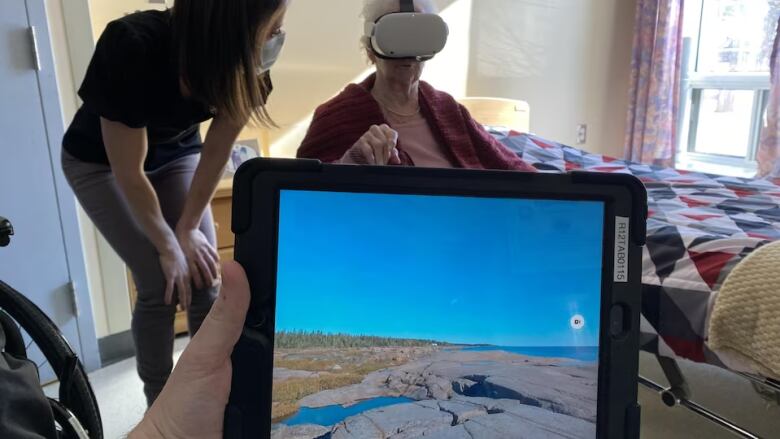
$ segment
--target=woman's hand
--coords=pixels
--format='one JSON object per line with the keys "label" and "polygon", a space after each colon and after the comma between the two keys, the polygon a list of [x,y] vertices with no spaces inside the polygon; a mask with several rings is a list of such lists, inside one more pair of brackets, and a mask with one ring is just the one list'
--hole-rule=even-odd
{"label": "woman's hand", "polygon": [[217,285],[219,281],[219,256],[217,252],[199,229],[187,229],[177,228],[176,235],[179,245],[186,259],[186,263],[190,274],[196,288],[200,289]]}
{"label": "woman's hand", "polygon": [[396,148],[398,139],[398,133],[386,124],[378,126],[374,124],[345,154],[339,162],[343,164],[395,165],[401,164],[398,149]]}
{"label": "woman's hand", "polygon": [[191,286],[190,271],[187,264],[187,260],[178,243],[174,241],[165,250],[160,253],[159,260],[166,281],[165,296],[165,303],[170,306],[173,302],[173,296],[174,286],[176,287],[179,298],[179,303],[184,309],[188,309],[191,301]]}
{"label": "woman's hand", "polygon": [[143,170],[143,165],[148,149],[147,132],[145,128],[131,128],[120,123],[101,118],[101,130],[111,168],[118,185],[130,206],[135,220],[139,222],[147,236],[159,253],[159,260],[166,282],[164,299],[166,304],[173,304],[174,285],[178,291],[180,304],[185,308],[189,307],[191,285],[187,260],[174,232],[165,220],[156,192]]}

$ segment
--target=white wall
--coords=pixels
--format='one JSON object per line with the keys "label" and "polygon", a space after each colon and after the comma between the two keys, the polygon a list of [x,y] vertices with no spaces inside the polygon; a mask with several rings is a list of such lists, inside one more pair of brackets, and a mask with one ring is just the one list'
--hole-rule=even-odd
{"label": "white wall", "polygon": [[473,0],[456,0],[445,2],[439,1],[440,14],[449,26],[449,35],[447,45],[443,51],[426,64],[422,79],[432,84],[438,89],[446,92],[457,98],[466,96],[468,92],[470,58],[472,23]]}
{"label": "white wall", "polygon": [[332,1],[310,0],[295,0],[290,2],[284,25],[288,37],[281,58],[272,71],[274,90],[269,103],[269,112],[280,128],[269,132],[273,155],[293,157],[308,126],[309,118],[315,108],[339,92],[356,76],[366,69],[367,65],[359,45],[362,23],[359,18],[362,8],[362,0],[339,0],[337,8]]}
{"label": "white wall", "polygon": [[576,144],[576,126],[581,123],[589,124],[589,139],[584,149],[622,157],[624,128],[626,118],[634,19],[636,0],[480,0],[474,2],[474,21],[472,27],[471,60],[468,91],[471,96],[492,96],[526,100],[531,106],[531,130],[540,135],[572,145]]}

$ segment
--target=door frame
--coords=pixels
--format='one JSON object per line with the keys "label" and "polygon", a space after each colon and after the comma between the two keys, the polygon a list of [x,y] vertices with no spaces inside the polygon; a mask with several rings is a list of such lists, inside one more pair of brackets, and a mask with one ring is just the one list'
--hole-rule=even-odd
{"label": "door frame", "polygon": [[41,68],[37,75],[37,81],[40,93],[51,167],[54,181],[66,258],[70,279],[74,288],[76,318],[81,349],[80,356],[82,363],[89,372],[101,366],[100,357],[83,250],[75,196],[65,178],[60,163],[61,145],[65,127],[57,79],[46,6],[46,0],[25,0],[29,23],[36,28],[38,49]]}
{"label": "door frame", "polygon": [[[114,251],[80,207],[76,207],[79,214],[83,250],[86,257],[86,267],[92,301],[93,316],[99,344],[115,335],[129,335],[131,324],[131,310],[127,271],[124,263]],[[57,62],[57,73],[60,84],[60,95],[66,124],[72,119],[81,104],[77,91],[84,77],[92,57],[96,41],[93,30],[91,4],[95,0],[45,0],[49,8],[49,17],[52,31],[59,38],[53,52]]]}

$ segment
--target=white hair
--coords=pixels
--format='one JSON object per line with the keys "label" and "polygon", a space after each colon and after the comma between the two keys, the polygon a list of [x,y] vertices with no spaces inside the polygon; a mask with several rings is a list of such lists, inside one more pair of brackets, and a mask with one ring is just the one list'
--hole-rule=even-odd
{"label": "white hair", "polygon": [[[363,10],[361,16],[366,24],[372,23],[376,22],[379,18],[389,13],[400,12],[400,0],[364,0]],[[414,4],[416,12],[429,13],[438,13],[438,9],[433,0],[414,0]],[[361,36],[361,42],[364,47],[368,49],[368,40],[365,36]]]}

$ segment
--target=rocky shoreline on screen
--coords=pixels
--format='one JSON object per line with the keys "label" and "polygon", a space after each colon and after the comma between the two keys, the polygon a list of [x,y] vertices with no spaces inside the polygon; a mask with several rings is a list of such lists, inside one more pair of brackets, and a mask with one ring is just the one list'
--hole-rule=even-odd
{"label": "rocky shoreline on screen", "polygon": [[336,405],[349,406],[369,399],[383,397],[405,397],[416,401],[371,410],[352,416],[333,426],[303,425],[294,426],[276,425],[272,435],[273,439],[357,438],[372,439],[427,437],[436,438],[554,437],[567,438],[595,437],[597,401],[597,363],[524,356],[500,351],[441,350],[428,357],[369,374],[361,383],[310,395],[300,400],[300,406],[314,408]]}

